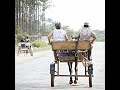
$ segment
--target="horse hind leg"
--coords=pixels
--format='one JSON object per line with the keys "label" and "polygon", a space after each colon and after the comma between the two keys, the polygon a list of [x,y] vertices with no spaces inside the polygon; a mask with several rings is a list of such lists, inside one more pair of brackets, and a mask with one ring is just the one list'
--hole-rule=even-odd
{"label": "horse hind leg", "polygon": [[77,77],[78,73],[78,70],[77,63],[75,63],[75,77],[74,84],[77,84],[78,76]]}
{"label": "horse hind leg", "polygon": [[69,84],[72,84],[73,83],[72,76],[72,62],[68,62],[69,69],[70,75],[70,79]]}
{"label": "horse hind leg", "polygon": [[69,85],[70,84],[74,83],[73,82],[72,77],[70,77]]}

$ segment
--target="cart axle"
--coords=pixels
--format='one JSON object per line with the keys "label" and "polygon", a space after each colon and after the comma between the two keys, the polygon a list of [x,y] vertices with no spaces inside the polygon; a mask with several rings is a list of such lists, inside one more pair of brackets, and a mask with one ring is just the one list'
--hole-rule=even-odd
{"label": "cart axle", "polygon": [[[77,75],[77,77],[89,77],[89,75]],[[69,75],[53,75],[56,76],[71,76]],[[94,77],[94,75],[91,76]],[[74,76],[76,75],[71,75]]]}

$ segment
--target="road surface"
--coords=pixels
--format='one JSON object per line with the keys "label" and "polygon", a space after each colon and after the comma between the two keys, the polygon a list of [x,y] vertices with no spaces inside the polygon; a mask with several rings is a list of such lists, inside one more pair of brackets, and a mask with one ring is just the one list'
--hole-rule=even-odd
{"label": "road surface", "polygon": [[[50,63],[54,60],[53,56],[53,52],[51,50],[39,52],[40,53],[35,53],[33,57],[29,56],[25,56],[21,54],[18,58],[16,55],[15,70],[15,90],[105,90],[105,43],[103,42],[95,42],[93,46],[92,58],[93,60],[93,69],[94,76],[92,80],[93,87],[89,88],[89,84],[88,79],[89,81],[88,77],[79,77],[78,79],[78,83],[76,84],[69,85],[69,77],[55,77],[55,82],[54,80],[55,86],[53,87],[51,87],[50,75]],[[69,74],[67,63],[60,63],[60,74]],[[79,63],[78,68],[79,75],[80,74],[84,74],[84,69],[81,63]],[[73,69],[73,75],[74,73],[74,67]],[[73,79],[74,81],[74,76]]]}

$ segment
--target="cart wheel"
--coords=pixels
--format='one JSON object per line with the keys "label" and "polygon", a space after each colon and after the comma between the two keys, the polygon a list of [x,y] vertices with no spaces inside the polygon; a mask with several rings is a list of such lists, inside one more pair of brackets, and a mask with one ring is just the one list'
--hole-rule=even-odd
{"label": "cart wheel", "polygon": [[30,51],[30,55],[33,56],[33,52],[31,48]]}
{"label": "cart wheel", "polygon": [[54,87],[54,74],[51,74],[51,87]]}
{"label": "cart wheel", "polygon": [[20,49],[18,49],[17,53],[17,57],[18,55],[19,57]]}
{"label": "cart wheel", "polygon": [[33,56],[33,53],[30,55]]}
{"label": "cart wheel", "polygon": [[17,56],[19,56],[19,50],[17,53]]}
{"label": "cart wheel", "polygon": [[27,49],[25,53],[28,55],[28,51]]}
{"label": "cart wheel", "polygon": [[89,74],[89,87],[92,87],[92,74]]}
{"label": "cart wheel", "polygon": [[31,56],[33,56],[33,53],[31,51]]}

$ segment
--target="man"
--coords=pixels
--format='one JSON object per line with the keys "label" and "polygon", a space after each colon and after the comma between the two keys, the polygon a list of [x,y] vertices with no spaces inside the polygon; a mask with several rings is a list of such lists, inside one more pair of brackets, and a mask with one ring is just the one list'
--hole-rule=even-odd
{"label": "man", "polygon": [[30,37],[26,37],[25,42],[26,42],[26,46],[28,49],[31,48],[31,42],[29,38]]}
{"label": "man", "polygon": [[52,32],[50,32],[48,36],[48,40],[49,44],[51,44],[51,40],[50,42],[51,37],[53,37],[53,41],[67,41],[68,39],[66,32],[62,29],[61,28],[61,24],[62,23],[58,22],[54,24],[56,25],[55,26],[56,30],[55,28]]}
{"label": "man", "polygon": [[[91,42],[92,45],[96,39],[96,38],[95,34],[91,31],[89,27],[90,27],[89,24],[90,23],[85,22],[83,27],[79,30],[78,40],[86,40]],[[92,48],[88,50],[88,58],[90,61],[91,51]]]}
{"label": "man", "polygon": [[29,38],[30,37],[26,37],[25,41],[27,42],[31,42]]}
{"label": "man", "polygon": [[[51,43],[51,38],[53,38],[53,41],[67,41],[68,39],[68,37],[66,33],[62,28],[61,30],[61,24],[62,23],[58,22],[56,23],[55,24],[55,28],[57,29],[55,29],[49,33],[48,37],[48,41],[50,45]],[[55,61],[57,59],[56,56],[56,50],[54,53]]]}

